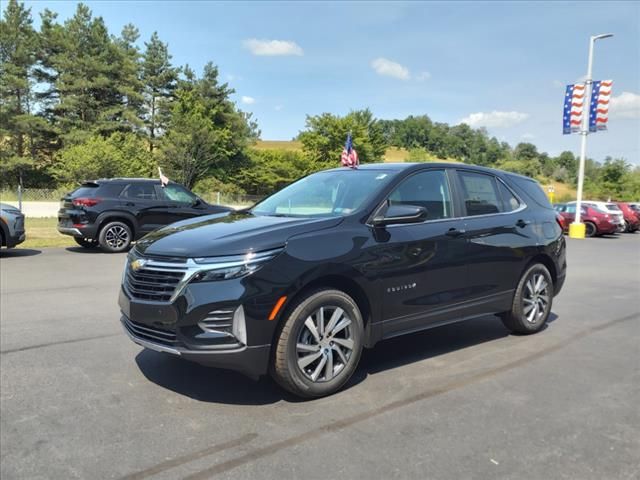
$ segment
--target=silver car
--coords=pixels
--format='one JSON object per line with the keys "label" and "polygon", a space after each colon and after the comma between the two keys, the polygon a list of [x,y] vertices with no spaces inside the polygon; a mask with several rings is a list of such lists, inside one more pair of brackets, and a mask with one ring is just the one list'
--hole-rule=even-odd
{"label": "silver car", "polygon": [[12,248],[21,243],[25,240],[25,215],[15,207],[4,203],[0,203],[0,247]]}

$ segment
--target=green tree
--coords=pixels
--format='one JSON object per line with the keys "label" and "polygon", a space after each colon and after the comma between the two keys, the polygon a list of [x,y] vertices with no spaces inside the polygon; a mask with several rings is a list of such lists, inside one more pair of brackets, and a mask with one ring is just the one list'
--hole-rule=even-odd
{"label": "green tree", "polygon": [[144,140],[132,133],[116,132],[106,138],[100,135],[93,135],[83,142],[67,146],[58,152],[56,165],[52,169],[57,180],[62,184],[68,185],[77,182],[89,179],[116,177],[148,177],[154,174],[155,164],[153,157],[147,150]]}
{"label": "green tree", "polygon": [[310,162],[302,152],[286,150],[262,150],[250,149],[248,153],[248,164],[234,176],[234,182],[246,191],[252,194],[262,195],[271,193],[314,171],[314,163]]}
{"label": "green tree", "polygon": [[353,145],[357,152],[361,163],[378,162],[383,160],[387,145],[385,141],[382,129],[369,109],[349,112],[346,116],[341,117],[328,113],[315,116],[307,116],[306,123],[306,130],[299,134],[298,139],[303,143],[303,149],[311,161],[320,166],[340,165],[340,157],[348,132],[352,133]]}
{"label": "green tree", "polygon": [[179,83],[179,87],[176,91],[168,130],[162,141],[161,155],[162,163],[172,175],[188,187],[192,187],[197,180],[213,175],[225,183],[246,161],[245,151],[248,145],[258,137],[257,127],[250,116],[238,110],[229,97],[233,92],[226,84],[218,84],[218,70],[211,62],[205,66],[201,79],[196,78],[191,69],[185,68],[185,76]]}
{"label": "green tree", "polygon": [[[96,133],[107,136],[116,131],[130,131],[135,125],[136,111],[131,111],[133,104],[127,101],[140,93],[135,61],[126,38],[120,42],[110,36],[102,17],[93,18],[91,11],[86,5],[79,3],[75,14],[62,25],[56,23],[56,15],[46,9],[42,16],[41,35],[44,46],[40,51],[39,67],[36,71],[36,79],[47,86],[40,95],[48,121],[57,128],[62,142],[80,142]],[[124,34],[130,38],[130,31]]]}
{"label": "green tree", "polygon": [[142,80],[144,84],[145,110],[144,115],[145,125],[149,140],[149,150],[152,151],[156,145],[158,135],[166,130],[170,115],[170,105],[173,93],[176,87],[179,71],[171,65],[171,56],[168,50],[168,46],[160,40],[158,34],[154,31],[149,42],[145,44],[145,50],[142,63]]}
{"label": "green tree", "polygon": [[[34,164],[38,149],[38,140],[37,135],[40,124],[38,120],[33,114],[33,83],[31,77],[32,71],[35,65],[38,42],[36,32],[33,28],[30,10],[15,0],[10,0],[0,21],[0,97],[2,101],[0,105],[0,168],[4,175],[10,176],[21,183],[24,172]],[[7,183],[12,183],[6,178]]]}

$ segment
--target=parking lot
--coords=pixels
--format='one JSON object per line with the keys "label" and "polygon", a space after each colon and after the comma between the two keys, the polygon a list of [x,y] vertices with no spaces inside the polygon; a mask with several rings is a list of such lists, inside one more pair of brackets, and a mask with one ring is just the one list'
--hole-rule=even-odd
{"label": "parking lot", "polygon": [[397,478],[632,479],[640,476],[640,233],[568,242],[568,277],[564,290],[555,302],[550,324],[541,334],[527,337],[510,335],[495,316],[443,327],[416,335],[389,340],[366,352],[357,373],[345,390],[329,398],[302,402],[284,393],[268,378],[256,382],[232,372],[209,369],[137,347],[122,333],[116,301],[124,257],[77,249],[19,250],[1,253],[1,391],[1,479],[20,478],[189,478],[311,478]]}

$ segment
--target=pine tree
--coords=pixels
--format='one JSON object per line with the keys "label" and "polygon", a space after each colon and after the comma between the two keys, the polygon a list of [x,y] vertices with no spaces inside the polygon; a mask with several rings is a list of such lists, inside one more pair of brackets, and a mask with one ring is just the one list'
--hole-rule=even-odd
{"label": "pine tree", "polygon": [[59,129],[63,143],[75,143],[86,140],[94,132],[108,137],[112,132],[132,130],[135,119],[135,104],[140,88],[137,78],[136,55],[130,42],[133,33],[129,30],[124,34],[128,37],[119,41],[111,37],[102,18],[93,18],[91,11],[86,5],[79,3],[73,17],[60,26],[55,21],[56,15],[46,10],[42,16],[41,35],[44,47],[41,51],[36,77],[39,81],[48,83],[48,87],[40,96],[46,108],[45,112],[50,123]]}
{"label": "pine tree", "polygon": [[153,152],[158,136],[166,130],[171,108],[170,104],[176,85],[179,70],[171,66],[171,56],[168,51],[168,46],[160,40],[158,34],[154,31],[149,42],[144,44],[146,48],[143,56],[142,69],[142,81],[144,85],[144,118],[149,141],[149,150]]}
{"label": "pine tree", "polygon": [[33,164],[36,152],[35,147],[34,130],[38,124],[37,120],[33,115],[33,99],[31,73],[36,61],[37,39],[36,33],[32,26],[31,11],[15,0],[10,0],[0,24],[0,110],[0,158],[3,177],[17,172],[21,184],[23,171]]}

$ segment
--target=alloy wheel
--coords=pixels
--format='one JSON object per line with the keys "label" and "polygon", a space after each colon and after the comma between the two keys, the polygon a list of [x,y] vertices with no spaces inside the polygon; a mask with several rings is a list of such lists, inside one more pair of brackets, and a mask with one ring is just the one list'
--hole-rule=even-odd
{"label": "alloy wheel", "polygon": [[128,243],[129,239],[129,235],[126,229],[122,226],[118,225],[114,225],[108,229],[105,233],[105,241],[109,247],[116,249],[121,248]]}
{"label": "alloy wheel", "polygon": [[336,306],[323,306],[307,317],[298,336],[296,347],[298,367],[305,377],[313,382],[328,382],[341,372],[348,364],[352,356],[354,345],[353,334],[351,326],[352,320],[344,310]]}
{"label": "alloy wheel", "polygon": [[525,289],[523,297],[523,312],[528,323],[536,323],[545,316],[546,312],[549,307],[550,302],[549,291],[549,285],[543,273],[535,272],[528,280],[525,285]]}

